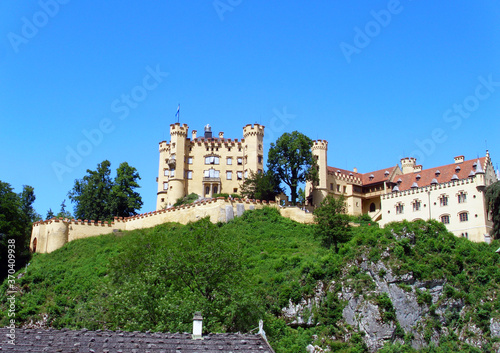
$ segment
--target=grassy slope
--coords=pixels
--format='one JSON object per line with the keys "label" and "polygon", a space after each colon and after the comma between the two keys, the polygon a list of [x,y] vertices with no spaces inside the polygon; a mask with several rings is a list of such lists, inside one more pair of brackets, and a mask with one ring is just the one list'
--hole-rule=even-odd
{"label": "grassy slope", "polygon": [[[395,272],[404,273],[412,270],[418,279],[447,278],[450,285],[446,295],[464,298],[470,307],[465,320],[473,320],[488,333],[487,324],[491,316],[498,316],[500,301],[497,295],[500,281],[499,257],[494,251],[499,245],[474,244],[452,236],[436,223],[401,224],[381,230],[375,227],[360,227],[353,232],[353,239],[342,247],[337,255],[323,248],[313,235],[313,227],[299,224],[284,218],[270,208],[246,213],[228,224],[215,226],[209,230],[220,233],[220,237],[241,260],[246,281],[240,292],[229,293],[243,302],[253,302],[258,304],[266,324],[266,332],[277,352],[300,352],[313,340],[311,335],[318,335],[317,343],[329,344],[340,351],[361,352],[364,348],[359,335],[354,335],[350,343],[330,341],[330,336],[339,334],[343,329],[336,324],[341,316],[342,303],[335,302],[335,295],[330,295],[316,314],[321,325],[311,328],[290,329],[277,315],[290,299],[297,303],[302,296],[311,295],[318,280],[328,283],[333,279],[337,281],[343,267],[364,255],[377,262],[383,250],[389,248],[392,255],[388,262]],[[22,292],[18,297],[16,319],[19,324],[39,320],[42,314],[49,314],[48,322],[52,327],[129,329],[183,331],[189,330],[192,301],[187,300],[186,307],[179,306],[173,311],[164,304],[169,301],[162,293],[169,293],[169,299],[177,295],[175,281],[163,279],[168,270],[162,267],[168,254],[187,230],[184,226],[168,224],[149,229],[129,232],[120,237],[108,235],[74,241],[51,254],[36,254],[23,277],[17,280]],[[228,326],[223,321],[206,322],[211,331],[224,331]],[[397,240],[393,234],[412,232],[416,235],[414,245],[407,239]],[[152,307],[158,308],[160,319],[152,319],[147,311]],[[466,346],[458,344],[452,339],[442,343],[464,350]],[[235,315],[244,316],[244,308],[233,308]],[[118,299],[126,304],[127,310],[119,307]],[[363,280],[359,273],[352,273],[353,278]],[[0,307],[5,317],[6,301]],[[5,282],[0,289],[3,295],[7,287]],[[181,291],[179,295],[189,297],[190,293]],[[456,320],[450,326],[464,324]],[[132,321],[129,316],[131,312],[136,313]],[[135,283],[139,279],[146,284]]]}

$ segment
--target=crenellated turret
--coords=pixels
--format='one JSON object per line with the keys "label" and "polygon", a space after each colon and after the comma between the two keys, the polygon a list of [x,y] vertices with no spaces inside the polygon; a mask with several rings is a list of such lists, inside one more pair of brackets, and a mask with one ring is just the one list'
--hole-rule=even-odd
{"label": "crenellated turret", "polygon": [[245,174],[250,175],[251,171],[255,173],[259,171],[263,171],[263,149],[264,127],[263,125],[255,124],[254,125],[248,124],[243,129],[243,134],[245,143],[244,148],[245,170]]}
{"label": "crenellated turret", "polygon": [[420,168],[417,169],[416,160],[416,158],[412,157],[409,157],[401,159],[401,167],[403,174],[407,174],[412,173],[418,170],[420,171],[422,168],[423,167],[419,166]]}
{"label": "crenellated turret", "polygon": [[327,185],[327,177],[328,173],[327,160],[327,156],[328,142],[325,140],[317,140],[313,141],[313,145],[311,149],[313,156],[316,160],[318,168],[318,173],[319,181],[315,186],[311,182],[306,183],[306,193],[309,193],[309,200],[312,195],[312,203],[317,206],[319,205],[324,198],[328,194]]}

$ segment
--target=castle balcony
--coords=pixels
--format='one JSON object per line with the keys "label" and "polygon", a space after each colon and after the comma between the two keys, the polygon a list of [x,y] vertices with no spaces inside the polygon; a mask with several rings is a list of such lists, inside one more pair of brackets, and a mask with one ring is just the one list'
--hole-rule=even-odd
{"label": "castle balcony", "polygon": [[203,182],[215,183],[219,183],[221,182],[221,178],[219,177],[203,177]]}
{"label": "castle balcony", "polygon": [[168,161],[168,165],[171,167],[175,168],[176,164],[176,159],[174,158],[170,158]]}

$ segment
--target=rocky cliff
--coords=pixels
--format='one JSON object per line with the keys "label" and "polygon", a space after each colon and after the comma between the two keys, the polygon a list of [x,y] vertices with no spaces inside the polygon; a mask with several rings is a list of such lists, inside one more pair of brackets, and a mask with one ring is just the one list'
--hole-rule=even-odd
{"label": "rocky cliff", "polygon": [[[289,305],[282,309],[282,315],[290,326],[315,327],[324,324],[320,312],[326,303],[329,292],[338,299],[337,303],[342,306],[342,313],[336,324],[339,329],[336,336],[319,338],[315,335],[315,340],[307,349],[309,353],[329,351],[327,340],[348,341],[356,333],[360,334],[369,352],[375,352],[388,343],[404,345],[410,345],[416,350],[433,345],[438,346],[443,340],[450,339],[481,349],[488,347],[487,351],[500,351],[500,342],[496,342],[500,336],[500,320],[491,313],[478,312],[478,307],[487,302],[496,302],[496,292],[479,299],[479,302],[474,302],[445,276],[438,278],[423,280],[413,271],[404,271],[401,260],[394,253],[398,251],[398,244],[404,243],[410,253],[417,244],[416,235],[412,232],[405,232],[401,235],[394,234],[394,242],[379,251],[379,255],[373,256],[374,248],[367,247],[354,259],[345,264],[336,279],[327,283],[319,282],[313,294],[295,304],[290,301]],[[468,278],[472,282],[477,278]]]}

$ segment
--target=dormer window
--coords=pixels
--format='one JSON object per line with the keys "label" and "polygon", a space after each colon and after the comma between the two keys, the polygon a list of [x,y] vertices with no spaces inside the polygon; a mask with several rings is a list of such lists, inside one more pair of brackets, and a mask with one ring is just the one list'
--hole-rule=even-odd
{"label": "dormer window", "polygon": [[371,173],[369,177],[370,181],[374,179],[374,175],[372,174]]}
{"label": "dormer window", "polygon": [[416,177],[416,179],[417,181],[421,179],[421,175],[419,173]]}
{"label": "dormer window", "polygon": [[386,177],[390,174],[389,171],[386,170],[384,173],[384,174]]}
{"label": "dormer window", "polygon": [[432,185],[438,184],[438,182],[436,178],[433,178],[431,182],[431,186]]}
{"label": "dormer window", "polygon": [[451,179],[452,181],[459,180],[458,176],[455,174],[454,174]]}
{"label": "dormer window", "polygon": [[435,173],[436,178],[437,177],[441,174],[439,170],[438,169]]}
{"label": "dormer window", "polygon": [[418,188],[418,186],[417,182],[414,182],[411,187],[413,189],[414,188]]}
{"label": "dormer window", "polygon": [[455,169],[455,173],[456,171],[458,173],[461,169],[460,165],[459,167],[458,165]]}
{"label": "dormer window", "polygon": [[402,183],[402,179],[400,177],[397,181],[398,184],[401,184]]}

